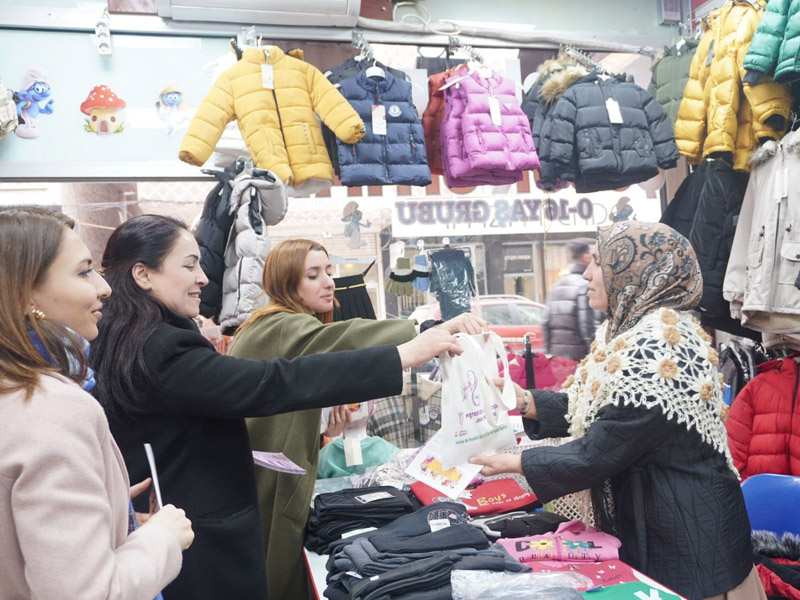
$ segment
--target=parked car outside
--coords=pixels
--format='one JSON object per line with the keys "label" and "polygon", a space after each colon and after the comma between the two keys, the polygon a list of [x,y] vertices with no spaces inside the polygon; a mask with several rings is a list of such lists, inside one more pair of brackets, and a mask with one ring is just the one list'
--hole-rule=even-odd
{"label": "parked car outside", "polygon": [[[495,332],[502,338],[509,340],[505,345],[510,349],[516,351],[523,349],[523,337],[528,333],[533,351],[545,352],[542,325],[544,321],[545,305],[533,301],[525,297],[516,295],[484,295],[472,299],[471,306],[471,312],[487,321],[491,330]],[[419,323],[430,319],[437,320],[442,319],[438,300],[418,307],[409,315],[409,319],[414,319]]]}

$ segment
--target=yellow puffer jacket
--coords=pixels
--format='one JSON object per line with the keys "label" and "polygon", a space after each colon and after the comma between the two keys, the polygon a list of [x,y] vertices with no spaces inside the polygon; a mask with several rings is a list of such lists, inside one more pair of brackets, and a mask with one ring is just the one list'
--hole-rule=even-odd
{"label": "yellow puffer jacket", "polygon": [[685,88],[675,127],[676,142],[681,153],[689,158],[689,163],[698,164],[702,158],[717,153],[733,154],[733,165],[736,170],[749,171],[748,157],[762,138],[780,139],[785,132],[792,102],[788,86],[776,83],[766,75],[755,85],[743,83],[744,70],[743,61],[766,5],[765,0],[758,0],[752,3],[745,0],[732,0],[709,15],[706,32],[700,42],[690,68],[690,78]]}
{"label": "yellow puffer jacket", "polygon": [[[315,113],[344,142],[354,144],[364,136],[364,124],[356,112],[334,86],[312,65],[285,54],[279,47],[271,46],[266,52],[255,48],[246,49],[241,60],[219,76],[197,110],[180,147],[179,159],[193,165],[200,166],[209,158],[227,123],[235,118],[256,166],[273,172],[287,184],[295,187],[310,179],[333,180],[333,170]],[[273,69],[273,89],[266,88],[262,79],[262,68],[267,62]]]}

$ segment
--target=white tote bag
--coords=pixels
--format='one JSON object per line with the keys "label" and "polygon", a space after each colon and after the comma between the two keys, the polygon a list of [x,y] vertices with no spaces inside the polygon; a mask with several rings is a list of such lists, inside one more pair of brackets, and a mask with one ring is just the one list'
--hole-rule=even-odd
{"label": "white tote bag", "polygon": [[464,351],[460,356],[452,357],[446,354],[440,358],[442,377],[442,422],[443,462],[453,466],[469,461],[470,456],[492,453],[517,443],[509,423],[508,412],[516,407],[516,395],[510,378],[506,377],[502,392],[494,385],[493,379],[499,376],[498,357],[502,360],[504,372],[508,372],[507,356],[500,337],[492,331],[487,341],[482,334],[472,336],[461,333],[454,335]]}

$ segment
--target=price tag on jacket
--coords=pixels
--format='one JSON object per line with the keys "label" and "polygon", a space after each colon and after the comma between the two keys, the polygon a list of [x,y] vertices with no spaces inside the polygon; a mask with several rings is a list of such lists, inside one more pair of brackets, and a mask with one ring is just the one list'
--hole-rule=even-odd
{"label": "price tag on jacket", "polygon": [[375,135],[387,135],[386,110],[385,105],[372,105],[371,116],[372,114],[372,130]]}
{"label": "price tag on jacket", "polygon": [[623,124],[623,119],[619,104],[616,100],[612,98],[608,98],[605,102],[610,122],[613,124]]}
{"label": "price tag on jacket", "polygon": [[488,103],[491,120],[492,124],[499,127],[502,123],[500,104],[499,98],[492,96],[488,97]]}
{"label": "price tag on jacket", "polygon": [[273,66],[268,64],[261,65],[262,79],[262,84],[264,88],[269,89],[274,89],[274,75]]}
{"label": "price tag on jacket", "polygon": [[349,437],[344,439],[344,443],[345,463],[347,467],[357,466],[363,464],[363,460],[361,444],[361,439]]}

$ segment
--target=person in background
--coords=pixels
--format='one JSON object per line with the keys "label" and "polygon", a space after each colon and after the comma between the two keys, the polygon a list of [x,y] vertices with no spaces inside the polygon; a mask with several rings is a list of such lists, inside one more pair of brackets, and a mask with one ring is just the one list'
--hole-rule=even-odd
{"label": "person in background", "polygon": [[[276,245],[267,257],[263,273],[263,287],[269,299],[267,306],[259,309],[239,328],[231,348],[231,355],[251,359],[294,358],[300,356],[366,348],[386,344],[399,345],[417,337],[417,327],[413,321],[401,319],[379,321],[359,318],[333,323],[334,293],[333,268],[326,249],[315,241],[291,238]],[[303,540],[317,472],[321,409],[312,409],[247,420],[253,450],[281,452],[308,471],[305,477],[262,469],[256,472],[263,536],[268,558],[266,566],[269,591],[276,598],[308,598],[306,571],[302,555]],[[489,328],[487,322],[467,313],[435,326],[432,321],[422,324],[453,333],[477,334]],[[339,435],[347,422],[345,406],[331,411],[325,434]],[[365,364],[350,375],[355,379],[372,366]]]}
{"label": "person in background", "polygon": [[568,247],[572,262],[568,268],[568,272],[554,285],[547,298],[543,330],[547,354],[579,361],[588,354],[589,348],[600,320],[599,316],[589,305],[587,294],[587,282],[583,279],[582,274],[591,260],[590,247],[594,242],[591,238],[579,238],[569,242]]}
{"label": "person in background", "polygon": [[85,352],[88,342],[95,338],[103,304],[112,290],[93,268],[90,253],[73,228],[75,223],[65,215],[40,207],[8,206],[0,208],[0,313],[0,558],[0,600],[86,600],[91,599],[152,600],[180,571],[183,550],[192,543],[192,527],[182,510],[168,504],[135,531],[129,532],[131,490],[126,471],[102,409],[88,392],[95,385]]}
{"label": "person in background", "polygon": [[252,455],[244,418],[348,403],[396,394],[402,389],[402,369],[424,363],[443,352],[460,353],[454,338],[446,331],[434,328],[408,343],[287,360],[251,360],[222,355],[200,334],[193,320],[199,314],[200,290],[208,281],[199,264],[200,253],[196,241],[182,222],[165,216],[145,215],[132,218],[113,231],[103,255],[102,268],[115,293],[105,302],[105,315],[91,351],[91,362],[99,377],[95,392],[108,417],[133,479],[143,479],[150,471],[142,445],[148,441],[153,447],[163,498],[183,506],[194,525],[196,540],[185,556],[182,572],[163,592],[165,600],[233,598],[240,600],[264,600],[267,596],[264,550],[261,537]]}
{"label": "person in background", "polygon": [[626,221],[599,230],[593,260],[584,273],[591,306],[610,315],[597,334],[590,352],[560,392],[517,390],[517,402],[528,434],[539,438],[571,436],[575,439],[561,446],[526,449],[521,455],[474,456],[470,461],[483,465],[482,474],[522,473],[542,503],[590,487],[598,528],[621,539],[620,559],[690,600],[766,600],[751,554],[750,526],[736,470],[728,449],[721,378],[716,368],[719,359],[708,334],[688,311],[699,305],[703,282],[696,256],[687,239],[666,225]]}

